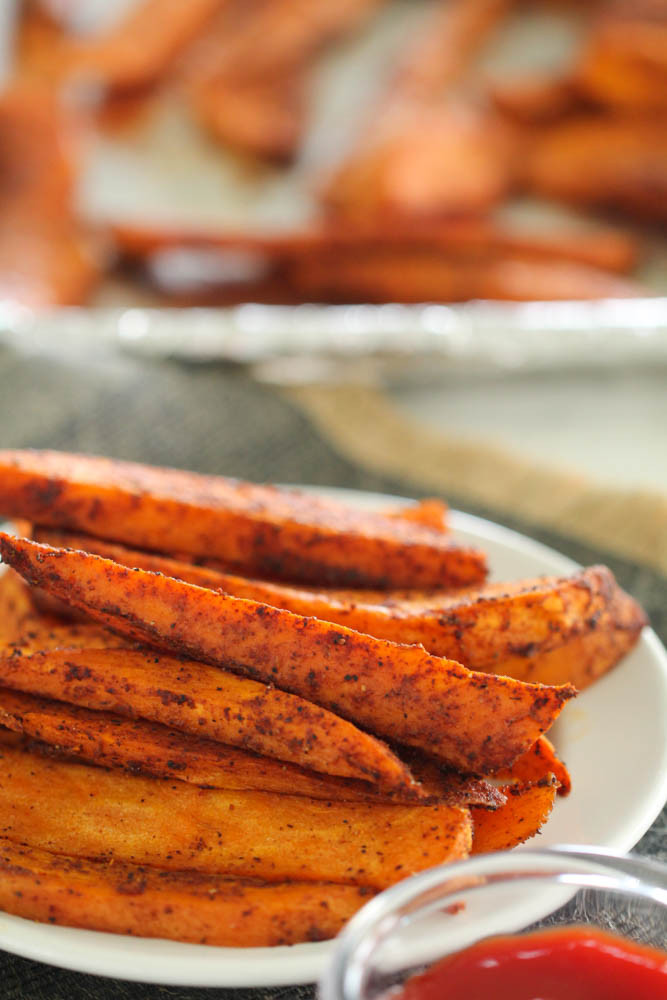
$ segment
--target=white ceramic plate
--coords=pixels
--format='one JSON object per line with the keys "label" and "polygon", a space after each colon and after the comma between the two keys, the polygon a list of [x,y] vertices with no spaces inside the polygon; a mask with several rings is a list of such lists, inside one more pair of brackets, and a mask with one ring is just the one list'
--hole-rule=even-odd
{"label": "white ceramic plate", "polygon": [[[559,800],[540,838],[540,847],[566,843],[630,850],[652,823],[667,799],[667,653],[651,629],[646,629],[636,649],[613,671],[567,707],[552,733],[559,751],[571,769],[574,787],[568,799]],[[0,949],[79,971],[149,982],[177,985],[233,987],[294,984],[316,980],[332,950],[331,942],[262,949],[227,949],[127,937],[44,925],[0,913]],[[451,518],[458,537],[486,549],[494,579],[508,579],[574,571],[575,562],[528,538],[481,519],[455,512]],[[362,507],[388,506],[387,496],[334,491]]]}

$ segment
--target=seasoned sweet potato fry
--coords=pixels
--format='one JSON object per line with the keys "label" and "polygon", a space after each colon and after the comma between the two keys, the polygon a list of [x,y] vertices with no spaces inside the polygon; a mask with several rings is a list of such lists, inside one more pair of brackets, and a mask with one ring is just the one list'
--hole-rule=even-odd
{"label": "seasoned sweet potato fry", "polygon": [[357,631],[396,642],[419,643],[433,654],[458,660],[471,669],[503,674],[519,680],[551,684],[571,683],[581,689],[612,667],[636,642],[647,619],[639,605],[619,588],[607,567],[591,567],[567,577],[546,577],[442,593],[318,590],[244,578],[84,536],[51,529],[37,529],[34,538],[47,544],[89,551],[122,564],[164,574],[203,587],[347,626]]}
{"label": "seasoned sweet potato fry", "polygon": [[285,945],[334,937],[346,922],[374,893],[365,887],[316,882],[263,883],[192,872],[166,872],[140,866],[92,861],[27,847],[3,838],[0,842],[0,909],[24,918],[99,931],[231,947],[256,947]]}
{"label": "seasoned sweet potato fry", "polygon": [[458,545],[451,537],[428,526],[385,515],[356,511],[341,503],[301,493],[175,470],[160,470],[132,463],[52,452],[0,451],[0,514],[19,513],[37,523],[62,526],[144,548],[221,559],[244,572],[350,586],[460,586],[481,581],[487,572],[483,552]]}
{"label": "seasoned sweet potato fry", "polygon": [[29,580],[130,637],[250,674],[326,706],[378,734],[422,749],[461,771],[484,773],[509,765],[552,725],[564,704],[575,692],[572,686],[527,685],[505,677],[473,672],[453,661],[430,656],[422,647],[399,645],[332,624],[208,590],[158,574],[129,569],[95,555],[46,546],[0,533],[1,557]]}
{"label": "seasoned sweet potato fry", "polygon": [[532,135],[527,154],[522,162],[523,179],[528,188],[546,195],[579,204],[612,207],[657,222],[667,220],[667,134],[654,117],[612,117],[592,115],[580,115]]}
{"label": "seasoned sweet potato fry", "polygon": [[477,804],[493,808],[503,804],[504,796],[490,783],[434,768],[428,771],[423,782],[400,788],[391,796],[369,782],[323,775],[297,766],[143,720],[130,719],[107,712],[94,711],[0,687],[0,725],[41,742],[46,750],[91,763],[170,780],[178,779],[201,786],[225,789],[257,790],[304,796],[331,801],[385,802],[418,801],[459,805]]}
{"label": "seasoned sweet potato fry", "polygon": [[507,804],[494,811],[476,807],[471,808],[474,825],[473,845],[471,853],[476,854],[509,849],[537,834],[552,810],[559,784],[552,775],[532,784],[504,785],[503,790],[508,796]]}
{"label": "seasoned sweet potato fry", "polygon": [[327,773],[373,781],[387,791],[410,789],[413,783],[409,771],[384,744],[329,712],[296,696],[197,662],[179,660],[147,650],[113,649],[57,649],[32,655],[0,657],[0,683],[16,689],[94,709],[107,710],[134,718],[148,719],[187,732]]}
{"label": "seasoned sweet potato fry", "polygon": [[403,216],[424,219],[483,213],[497,203],[508,190],[511,182],[512,144],[505,126],[486,110],[460,100],[397,104],[386,117],[386,123],[373,142],[341,166],[327,183],[324,197],[327,210],[334,218],[358,222]]}
{"label": "seasoned sweet potato fry", "polygon": [[447,94],[447,90],[463,73],[511,4],[505,0],[457,0],[437,7],[424,28],[409,43],[388,88],[363,134],[363,141],[326,183],[323,199],[329,211],[339,218],[353,219],[382,218],[388,214],[428,217],[484,211],[498,200],[509,187],[510,144],[503,128],[486,110]]}
{"label": "seasoned sweet potato fry", "polygon": [[383,219],[366,226],[329,223],[305,230],[295,230],[278,234],[243,234],[228,230],[174,229],[159,226],[115,225],[112,230],[113,240],[119,252],[132,261],[146,262],[162,252],[193,250],[244,253],[264,257],[276,265],[322,254],[329,258],[334,254],[355,256],[390,249],[394,251],[409,250],[419,253],[429,252],[450,259],[470,259],[478,263],[489,259],[490,254],[497,256],[516,255],[528,258],[579,262],[599,269],[622,273],[629,271],[636,265],[639,255],[638,241],[629,232],[618,227],[596,224],[590,228],[577,227],[545,232],[501,225],[488,219],[469,218],[442,220],[393,220],[390,226]]}
{"label": "seasoned sweet potato fry", "polygon": [[287,880],[329,881],[383,888],[410,874],[434,864],[465,856],[471,843],[470,811],[458,806],[396,805],[327,802],[264,792],[230,792],[129,775],[78,764],[55,761],[8,747],[0,749],[0,836],[46,850],[94,859],[105,858],[177,871],[184,869],[280,882]]}

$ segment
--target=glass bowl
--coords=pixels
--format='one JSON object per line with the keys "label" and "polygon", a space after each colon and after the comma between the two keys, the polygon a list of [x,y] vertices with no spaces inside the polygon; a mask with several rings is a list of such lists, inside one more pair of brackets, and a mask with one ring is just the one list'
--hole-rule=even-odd
{"label": "glass bowl", "polygon": [[667,866],[643,858],[583,847],[565,846],[552,849],[497,852],[430,869],[395,885],[369,902],[342,931],[319,985],[319,1000],[379,1000],[438,960],[493,936],[519,934],[528,931],[583,925],[617,935],[641,945],[658,949],[667,949]]}

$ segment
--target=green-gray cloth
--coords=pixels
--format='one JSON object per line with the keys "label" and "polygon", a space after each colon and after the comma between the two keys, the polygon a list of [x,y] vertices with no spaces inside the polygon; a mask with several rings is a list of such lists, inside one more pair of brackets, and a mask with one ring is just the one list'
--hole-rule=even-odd
{"label": "green-gray cloth", "polygon": [[[0,446],[5,447],[43,447],[87,452],[262,481],[317,484],[412,495],[418,492],[399,476],[391,478],[363,469],[334,449],[295,402],[275,390],[255,383],[238,371],[223,366],[187,367],[168,362],[150,362],[87,351],[84,356],[59,359],[56,346],[50,356],[20,354],[9,348],[0,348]],[[0,952],[0,1000],[159,1000],[185,1000],[230,994],[237,998],[294,1000],[312,997],[313,987],[284,987],[272,989],[213,990],[168,987],[123,982],[70,972]],[[532,535],[582,563],[607,562],[622,585],[642,602],[663,641],[667,639],[667,580],[654,571],[572,540],[512,519],[449,494],[450,503]],[[666,810],[636,848],[640,853],[667,861]]]}

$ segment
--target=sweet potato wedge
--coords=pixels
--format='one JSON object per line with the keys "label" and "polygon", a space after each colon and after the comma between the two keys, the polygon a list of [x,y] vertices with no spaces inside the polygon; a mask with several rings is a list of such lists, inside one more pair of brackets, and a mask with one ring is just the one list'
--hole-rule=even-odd
{"label": "sweet potato wedge", "polygon": [[110,713],[94,711],[5,689],[0,689],[0,724],[15,733],[22,733],[31,747],[56,756],[171,780],[181,780],[204,787],[265,791],[302,796],[329,801],[444,804],[453,805],[479,805],[493,809],[503,804],[507,797],[492,783],[435,766],[418,766],[418,782],[389,794],[369,782],[326,775],[142,720],[133,720]]}
{"label": "sweet potato wedge", "polygon": [[[392,107],[374,140],[343,164],[327,182],[324,194],[325,206],[333,218],[355,223],[391,218],[411,217],[421,219],[483,213],[500,201],[511,185],[513,149],[509,134],[503,123],[486,110],[459,100],[409,101]],[[300,273],[305,273],[305,259]]]}
{"label": "sweet potato wedge", "polygon": [[42,922],[141,937],[155,937],[217,946],[254,947],[286,945],[334,937],[346,922],[374,893],[366,887],[317,882],[263,883],[192,872],[166,872],[140,866],[92,861],[17,844],[4,838],[0,840],[0,909],[15,915]]}
{"label": "sweet potato wedge", "polygon": [[415,871],[466,855],[471,843],[471,819],[467,808],[442,805],[394,805],[326,802],[265,792],[222,791],[108,771],[86,765],[56,761],[9,747],[0,749],[0,836],[56,853],[141,864],[176,871],[184,869],[280,882],[287,880],[330,881],[382,889]]}
{"label": "sweet potato wedge", "polygon": [[40,654],[0,657],[0,682],[8,687],[97,710],[106,710],[133,718],[144,718],[187,732],[330,774],[373,781],[387,791],[412,788],[411,774],[386,745],[332,713],[295,696],[247,678],[243,678],[197,662],[179,660],[147,650],[113,649],[56,649]]}
{"label": "sweet potato wedge", "polygon": [[249,579],[84,536],[51,529],[39,529],[34,532],[36,540],[59,547],[82,549],[128,566],[159,572],[206,588],[344,625],[357,631],[396,642],[420,643],[431,653],[463,662],[469,669],[502,674],[524,681],[554,684],[572,683],[580,690],[613,666],[636,642],[647,618],[639,605],[619,588],[607,567],[591,567],[567,577],[545,577],[452,592],[351,591],[323,590]]}
{"label": "sweet potato wedge", "polygon": [[462,546],[442,531],[403,519],[355,510],[344,504],[296,492],[174,470],[154,469],[136,464],[53,452],[4,451],[0,453],[0,513],[21,515],[38,523],[66,527],[155,551],[182,552],[207,558],[219,558],[244,572],[350,586],[461,586],[481,581],[487,572],[483,553]]}
{"label": "sweet potato wedge", "polygon": [[252,254],[274,264],[322,254],[327,256],[365,253],[387,249],[437,253],[448,258],[471,259],[476,262],[488,260],[490,252],[499,257],[514,254],[529,258],[580,262],[599,269],[622,273],[632,270],[639,258],[638,241],[626,229],[597,223],[589,228],[569,226],[546,232],[512,227],[482,218],[459,219],[393,220],[389,226],[384,219],[369,225],[341,225],[331,222],[304,230],[294,230],[279,234],[271,233],[248,234],[225,230],[214,231],[193,227],[172,228],[157,226],[115,225],[112,229],[113,242],[120,253],[134,263],[144,263],[162,252],[213,251]]}
{"label": "sweet potato wedge", "polygon": [[[349,220],[409,216],[427,218],[483,212],[503,196],[510,182],[508,136],[494,117],[470,102],[452,98],[451,89],[512,4],[503,0],[458,0],[437,6],[422,29],[409,42],[357,148],[327,180],[322,194],[326,207],[335,217]],[[391,296],[389,302],[401,299]]]}
{"label": "sweet potato wedge", "polygon": [[519,301],[534,300],[546,301],[633,297],[643,293],[639,283],[576,260],[546,259],[517,253],[502,255],[489,253],[481,260],[449,256],[436,252],[406,248],[402,250],[358,251],[345,258],[330,254],[305,257],[287,269],[287,280],[308,301],[340,302],[391,301],[414,303],[429,301],[447,302],[480,299]]}
{"label": "sweet potato wedge", "polygon": [[414,783],[389,795],[369,782],[323,775],[294,765],[139,719],[131,719],[108,712],[94,711],[0,687],[0,725],[42,743],[48,751],[101,766],[172,780],[178,779],[200,786],[224,789],[256,790],[303,796],[330,801],[386,802],[417,801],[455,805],[479,804],[494,808],[502,804],[505,797],[490,783],[434,768],[427,772],[423,783]]}
{"label": "sweet potato wedge", "polygon": [[658,119],[650,116],[614,117],[590,115],[580,115],[532,135],[529,150],[522,163],[523,179],[528,188],[550,197],[561,198],[576,204],[616,208],[659,223],[667,218],[667,139]]}
{"label": "sweet potato wedge", "polygon": [[217,665],[247,673],[327,707],[381,735],[420,748],[453,767],[466,772],[487,773],[510,764],[550,727],[564,704],[576,691],[570,686],[527,685],[505,677],[469,671],[457,662],[431,656],[421,647],[398,645],[332,624],[208,590],[158,574],[129,569],[95,555],[47,546],[0,533],[1,556],[30,582],[44,588],[125,635]]}
{"label": "sweet potato wedge", "polygon": [[476,854],[513,848],[538,833],[548,817],[553,807],[558,788],[558,781],[551,774],[535,783],[519,784],[512,784],[502,787],[509,799],[505,805],[494,811],[476,807],[471,808],[474,826],[472,854]]}

